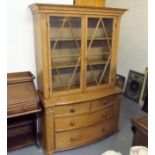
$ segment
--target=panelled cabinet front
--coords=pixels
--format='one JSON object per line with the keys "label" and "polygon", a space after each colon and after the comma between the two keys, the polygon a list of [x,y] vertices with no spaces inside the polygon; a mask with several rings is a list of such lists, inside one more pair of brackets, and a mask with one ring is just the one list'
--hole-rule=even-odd
{"label": "panelled cabinet front", "polygon": [[50,46],[51,62],[51,82],[52,92],[53,94],[59,92],[72,92],[69,90],[81,90],[82,88],[82,72],[82,42],[83,42],[82,33],[83,28],[82,27],[82,17],[78,16],[71,16],[67,15],[63,16],[55,16],[51,15],[53,16],[48,16],[50,25],[48,33],[49,33]]}
{"label": "panelled cabinet front", "polygon": [[70,94],[76,92],[84,91],[90,88],[94,88],[101,87],[105,85],[112,85],[114,75],[112,73],[112,66],[113,56],[113,52],[117,52],[113,49],[113,45],[115,41],[114,37],[116,32],[115,28],[117,24],[114,24],[114,17],[94,16],[90,16],[84,15],[80,16],[71,14],[72,16],[67,14],[63,16],[59,14],[55,15],[47,14],[48,30],[49,50],[50,60],[50,67],[49,74],[51,86],[50,85],[51,94]]}
{"label": "panelled cabinet front", "polygon": [[113,37],[113,33],[115,33],[117,32],[112,30],[114,29],[113,22],[113,18],[106,17],[102,16],[88,16],[86,20],[87,20],[86,48],[86,88],[88,88],[94,86],[102,86],[107,85],[112,83],[111,79],[110,79],[112,75],[111,70],[112,52]]}
{"label": "panelled cabinet front", "polygon": [[121,90],[115,87],[116,64],[120,17],[124,13],[124,9],[101,8],[85,7],[80,7],[65,5],[34,4],[30,6],[33,13],[36,50],[37,70],[38,87],[41,100],[44,108],[43,119],[43,144],[47,155],[50,155],[54,151],[85,145],[98,140],[115,133],[118,129],[119,107]]}

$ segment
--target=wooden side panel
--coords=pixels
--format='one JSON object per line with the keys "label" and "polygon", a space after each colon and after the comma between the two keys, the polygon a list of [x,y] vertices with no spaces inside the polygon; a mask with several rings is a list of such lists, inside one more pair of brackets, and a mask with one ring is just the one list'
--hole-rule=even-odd
{"label": "wooden side panel", "polygon": [[113,37],[112,52],[112,57],[111,68],[111,72],[110,76],[111,74],[110,80],[112,81],[110,81],[114,86],[116,82],[116,73],[117,61],[118,51],[119,39],[119,35],[120,21],[120,17],[115,17],[113,27]]}
{"label": "wooden side panel", "polygon": [[51,154],[54,150],[55,149],[54,146],[54,140],[55,142],[54,136],[55,138],[54,133],[54,116],[53,109],[51,108],[47,108],[49,109],[45,109],[43,116],[43,128],[42,132],[44,133],[42,133],[43,137],[42,138],[43,146],[47,155],[51,155]]}
{"label": "wooden side panel", "polygon": [[48,44],[47,37],[47,33],[46,14],[44,13],[39,13],[34,15],[34,28],[35,42],[36,60],[37,76],[37,80],[38,88],[43,94],[44,98],[48,98],[49,96],[49,85],[50,87],[49,80],[49,71],[48,73],[49,65],[48,52],[47,48]]}
{"label": "wooden side panel", "polygon": [[122,96],[121,95],[117,95],[117,99],[116,97],[115,102],[116,102],[114,108],[114,112],[116,116],[115,125],[118,130],[119,130],[119,120],[120,110],[121,98]]}

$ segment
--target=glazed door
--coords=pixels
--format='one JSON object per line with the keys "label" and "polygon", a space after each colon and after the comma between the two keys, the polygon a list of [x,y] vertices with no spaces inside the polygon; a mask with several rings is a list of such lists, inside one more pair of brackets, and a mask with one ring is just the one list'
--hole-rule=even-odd
{"label": "glazed door", "polygon": [[64,16],[50,16],[50,40],[51,68],[51,77],[52,93],[60,92],[64,91],[66,93],[72,91],[81,90],[82,85],[82,81],[81,79],[82,75],[81,71],[82,55],[82,50],[81,46],[82,38],[82,17]]}
{"label": "glazed door", "polygon": [[112,52],[112,48],[113,28],[113,19],[111,18],[102,18],[90,17],[88,18],[87,19],[87,41],[86,64],[86,87],[99,86],[103,86],[110,83],[111,71]]}

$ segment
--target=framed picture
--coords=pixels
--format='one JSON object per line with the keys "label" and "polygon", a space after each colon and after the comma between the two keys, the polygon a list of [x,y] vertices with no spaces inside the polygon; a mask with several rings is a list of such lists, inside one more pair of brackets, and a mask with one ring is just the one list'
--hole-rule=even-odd
{"label": "framed picture", "polygon": [[117,86],[122,89],[124,88],[125,78],[124,76],[117,74],[116,75],[116,86]]}
{"label": "framed picture", "polygon": [[141,93],[139,101],[140,105],[142,105],[143,107],[144,101],[148,93],[148,68],[146,67],[145,71],[143,84]]}
{"label": "framed picture", "polygon": [[131,70],[129,70],[128,78],[126,87],[125,92],[125,96],[129,98],[138,103],[139,103],[139,100],[142,88],[144,78],[144,74]]}

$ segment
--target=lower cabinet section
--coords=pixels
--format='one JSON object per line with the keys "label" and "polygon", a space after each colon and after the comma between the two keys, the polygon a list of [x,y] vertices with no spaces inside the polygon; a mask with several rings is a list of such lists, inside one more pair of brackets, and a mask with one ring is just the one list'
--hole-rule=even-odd
{"label": "lower cabinet section", "polygon": [[[80,99],[81,95],[77,96],[76,101],[73,95],[65,97],[53,99],[58,103],[50,105],[52,106],[45,107],[43,122],[43,132],[44,138],[43,138],[45,150],[47,155],[51,155],[52,152],[77,147],[91,143],[109,136],[118,131],[118,123],[119,117],[120,101],[121,97],[120,93],[116,94],[109,95],[102,97],[102,93],[100,91],[100,95],[97,99],[96,96],[92,99],[91,94],[87,93],[87,98]],[[46,102],[49,103],[53,101],[51,100]],[[91,98],[89,99],[89,94]],[[82,96],[85,97],[85,94]],[[77,99],[78,97],[79,101]]]}
{"label": "lower cabinet section", "polygon": [[92,141],[99,139],[103,137],[111,134],[116,130],[115,119],[112,118],[112,119],[107,120],[104,122],[88,127],[83,128],[76,130],[61,132],[56,132],[55,137],[56,150],[62,149],[65,148],[74,147],[89,143]]}

